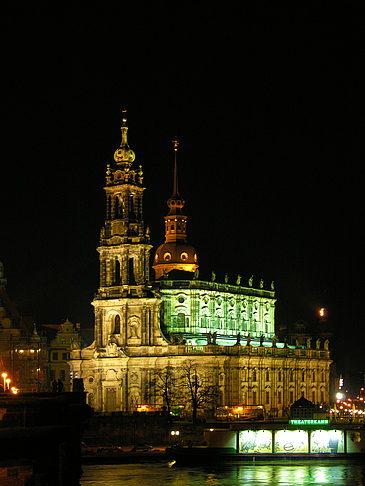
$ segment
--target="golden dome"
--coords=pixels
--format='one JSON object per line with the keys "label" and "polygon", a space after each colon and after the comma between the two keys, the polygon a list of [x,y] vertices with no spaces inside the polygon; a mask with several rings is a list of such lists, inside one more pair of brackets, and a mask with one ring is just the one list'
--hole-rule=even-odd
{"label": "golden dome", "polygon": [[160,278],[164,273],[173,270],[181,270],[190,272],[194,272],[198,267],[197,255],[194,247],[188,243],[175,241],[177,242],[171,242],[165,243],[159,246],[156,251],[153,264],[152,266],[156,273],[156,279]]}

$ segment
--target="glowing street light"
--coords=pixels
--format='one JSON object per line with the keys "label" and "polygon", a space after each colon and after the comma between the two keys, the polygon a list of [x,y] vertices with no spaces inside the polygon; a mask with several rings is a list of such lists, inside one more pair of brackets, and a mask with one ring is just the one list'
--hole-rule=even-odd
{"label": "glowing street light", "polygon": [[6,381],[7,388],[10,389],[10,384],[11,380],[12,379],[8,378],[4,381]]}
{"label": "glowing street light", "polygon": [[8,376],[6,372],[4,372],[0,375],[3,377],[4,387],[4,393],[6,389],[6,380],[7,376]]}

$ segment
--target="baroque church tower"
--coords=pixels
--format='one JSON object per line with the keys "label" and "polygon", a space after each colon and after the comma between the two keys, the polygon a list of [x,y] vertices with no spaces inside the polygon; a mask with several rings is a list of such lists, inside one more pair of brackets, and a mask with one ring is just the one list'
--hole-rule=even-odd
{"label": "baroque church tower", "polygon": [[143,219],[143,195],[144,191],[142,166],[136,164],[134,151],[130,147],[127,139],[128,125],[123,111],[121,146],[114,152],[114,165],[107,165],[105,190],[106,196],[106,217],[105,224],[101,231],[100,244],[98,250],[100,257],[100,286],[93,303],[95,310],[95,344],[99,353],[121,355],[120,346],[135,346],[156,344],[159,338],[154,339],[153,323],[157,318],[158,310],[155,299],[149,287],[150,251],[152,247],[150,243],[149,228],[145,226]]}

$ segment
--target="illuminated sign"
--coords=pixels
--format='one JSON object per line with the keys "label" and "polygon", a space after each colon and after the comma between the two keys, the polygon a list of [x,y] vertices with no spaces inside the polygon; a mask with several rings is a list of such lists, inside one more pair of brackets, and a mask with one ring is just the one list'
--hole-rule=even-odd
{"label": "illuminated sign", "polygon": [[255,431],[251,430],[240,431],[239,438],[239,453],[272,453],[272,434],[270,430],[259,430]]}
{"label": "illuminated sign", "polygon": [[344,432],[339,430],[317,430],[312,432],[311,437],[311,453],[344,453]]}
{"label": "illuminated sign", "polygon": [[278,430],[275,435],[275,453],[308,453],[308,431],[302,430]]}
{"label": "illuminated sign", "polygon": [[299,425],[318,425],[329,424],[329,419],[291,419],[290,422],[290,424]]}

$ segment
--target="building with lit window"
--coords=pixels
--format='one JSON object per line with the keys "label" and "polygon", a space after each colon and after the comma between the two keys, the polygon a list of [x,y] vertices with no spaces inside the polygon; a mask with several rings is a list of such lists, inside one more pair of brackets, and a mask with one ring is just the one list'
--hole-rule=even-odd
{"label": "building with lit window", "polygon": [[79,324],[75,325],[66,318],[66,321],[58,325],[44,325],[43,327],[47,329],[48,333],[50,332],[50,328],[55,328],[56,332],[54,338],[49,340],[48,353],[48,377],[50,384],[55,380],[61,380],[63,384],[63,391],[71,391],[70,372],[69,362],[70,356],[70,352],[74,344],[80,342]]}
{"label": "building with lit window", "polygon": [[[106,195],[106,220],[101,232],[98,250],[100,261],[100,285],[92,303],[95,311],[95,339],[91,345],[83,349],[75,346],[71,354],[70,366],[74,377],[83,379],[89,404],[99,411],[135,411],[138,404],[163,405],[164,401],[153,386],[156,370],[173,369],[177,375],[181,366],[188,361],[196,364],[200,379],[209,380],[219,391],[210,407],[211,411],[218,407],[262,404],[268,414],[280,415],[289,411],[290,405],[303,395],[314,402],[329,402],[329,370],[331,361],[327,341],[318,340],[313,346],[309,338],[304,345],[279,342],[275,330],[275,292],[273,282],[266,288],[263,281],[256,283],[252,277],[246,282],[239,276],[231,283],[227,275],[224,282],[218,282],[213,272],[209,280],[199,279],[198,254],[187,238],[187,217],[184,213],[184,201],[178,189],[177,156],[178,143],[174,142],[175,165],[172,196],[167,201],[169,211],[165,218],[165,240],[152,255],[149,229],[143,220],[143,171],[127,141],[127,123],[124,117],[122,127],[122,142],[114,154],[114,162],[107,166],[105,191]],[[150,255],[154,274],[150,275]]]}

